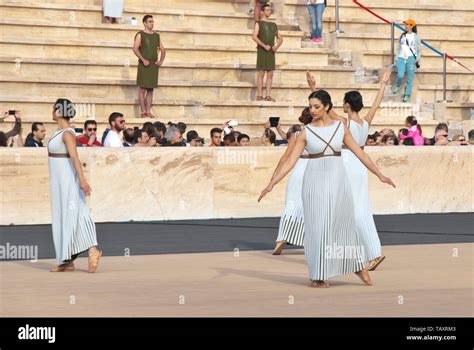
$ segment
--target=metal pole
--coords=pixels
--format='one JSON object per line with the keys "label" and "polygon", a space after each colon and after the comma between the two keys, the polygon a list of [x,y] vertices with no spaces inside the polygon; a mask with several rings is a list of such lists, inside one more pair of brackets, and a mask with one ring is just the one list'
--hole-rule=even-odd
{"label": "metal pole", "polygon": [[395,36],[395,23],[393,22],[391,22],[391,65],[394,66],[395,64],[395,42],[394,44]]}
{"label": "metal pole", "polygon": [[339,0],[335,0],[335,18],[336,26],[335,30],[330,33],[344,33],[344,31],[340,30],[339,13]]}
{"label": "metal pole", "polygon": [[443,102],[447,102],[447,57],[446,53],[443,53]]}

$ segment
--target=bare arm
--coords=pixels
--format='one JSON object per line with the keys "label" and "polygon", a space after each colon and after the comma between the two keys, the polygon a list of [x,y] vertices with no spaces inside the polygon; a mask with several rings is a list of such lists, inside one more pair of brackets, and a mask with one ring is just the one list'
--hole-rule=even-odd
{"label": "bare arm", "polygon": [[370,158],[367,153],[363,151],[353,138],[347,127],[344,127],[344,138],[343,142],[366,167],[370,171],[379,178],[381,182],[386,183],[394,187],[396,187],[390,178],[384,176]]}
{"label": "bare arm", "polygon": [[267,49],[269,46],[265,44],[258,38],[259,32],[259,24],[257,23],[255,23],[255,25],[252,37],[255,42],[260,46],[266,50],[268,51]]}
{"label": "bare arm", "polygon": [[281,125],[279,122],[276,128],[276,129],[280,136],[283,140],[287,140],[287,134],[282,130]]}
{"label": "bare arm", "polygon": [[291,154],[296,144],[296,139],[297,139],[295,134],[293,134],[290,139],[288,143],[288,145],[278,164],[273,173],[272,178],[272,180],[279,171],[285,162],[287,161]]}
{"label": "bare arm", "polygon": [[306,142],[306,134],[304,129],[296,139],[296,143],[290,155],[286,161],[281,165],[276,173],[272,178],[269,184],[261,193],[258,199],[258,202],[268,193],[272,190],[274,186],[280,182],[290,171],[294,166],[301,155],[304,149]]}
{"label": "bare arm", "polygon": [[141,44],[141,34],[139,33],[137,33],[135,37],[134,44],[132,50],[137,57],[143,62],[147,61],[142,55],[139,49]]}
{"label": "bare arm", "polygon": [[274,52],[276,52],[282,44],[283,43],[283,39],[279,31],[277,30],[276,36],[277,38],[277,43],[272,47],[274,48],[272,48]]}
{"label": "bare arm", "polygon": [[381,81],[381,85],[378,93],[374,101],[372,106],[367,115],[364,119],[368,122],[370,126],[384,96],[385,89],[391,74],[391,70],[390,68],[386,68],[383,74]]}
{"label": "bare arm", "polygon": [[81,189],[85,192],[86,195],[90,195],[91,189],[85,179],[82,166],[77,152],[76,139],[69,131],[64,131],[62,137],[67,149],[74,167],[78,175]]}
{"label": "bare arm", "polygon": [[163,63],[166,56],[166,50],[160,37],[159,49],[160,53],[160,59],[157,64],[159,66],[161,66]]}

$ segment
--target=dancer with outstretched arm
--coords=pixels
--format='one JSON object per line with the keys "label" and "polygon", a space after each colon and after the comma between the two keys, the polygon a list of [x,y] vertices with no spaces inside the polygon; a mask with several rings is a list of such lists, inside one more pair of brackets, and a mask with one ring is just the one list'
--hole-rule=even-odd
{"label": "dancer with outstretched arm", "polygon": [[391,179],[384,176],[367,155],[358,145],[342,122],[337,122],[331,119],[328,114],[332,107],[331,97],[326,91],[320,90],[309,95],[309,104],[313,121],[305,127],[297,139],[295,147],[290,157],[283,165],[260,195],[258,202],[278,184],[294,166],[302,154],[305,146],[309,153],[306,157],[309,159],[304,175],[302,192],[305,226],[305,235],[304,248],[312,287],[321,288],[329,287],[327,280],[336,276],[354,273],[367,285],[372,285],[369,273],[366,267],[368,263],[364,249],[364,245],[356,227],[354,218],[355,214],[352,193],[341,156],[342,145],[345,144],[362,162],[373,173],[383,182],[395,187]]}

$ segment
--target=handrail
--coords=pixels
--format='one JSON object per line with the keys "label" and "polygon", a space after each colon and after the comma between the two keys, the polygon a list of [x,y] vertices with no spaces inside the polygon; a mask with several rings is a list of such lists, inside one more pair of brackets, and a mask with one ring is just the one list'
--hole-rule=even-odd
{"label": "handrail", "polygon": [[[443,53],[433,47],[423,40],[421,40],[421,43],[439,55],[444,58],[448,58],[455,62],[470,72],[473,73],[473,71],[460,62],[458,59],[453,56],[448,54],[449,53]],[[352,0],[354,3],[363,9],[384,22],[391,25],[393,24],[394,26],[403,31],[404,31],[404,28],[394,22],[392,22],[379,15],[364,5],[362,4],[357,0]]]}

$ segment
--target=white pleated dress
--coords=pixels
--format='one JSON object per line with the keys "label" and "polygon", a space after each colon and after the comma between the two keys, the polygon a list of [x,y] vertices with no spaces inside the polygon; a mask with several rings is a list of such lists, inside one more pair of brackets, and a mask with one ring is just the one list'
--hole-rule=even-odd
{"label": "white pleated dress", "polygon": [[[85,251],[94,246],[97,246],[96,229],[86,204],[85,194],[81,189],[79,183],[79,178],[70,158],[60,158],[48,157],[48,162],[50,177],[51,207],[52,223],[52,231],[57,263],[61,264],[70,259],[72,255],[78,254]],[[47,147],[49,153],[60,154],[68,154],[67,149],[62,139],[63,132],[69,132],[76,137],[74,129],[69,128],[56,131],[52,136]]]}
{"label": "white pleated dress", "polygon": [[[304,174],[308,160],[300,158],[295,165],[289,177],[286,189],[285,204],[285,208],[280,220],[277,242],[281,241],[285,241],[290,244],[299,246],[303,246],[304,240],[304,223],[302,197],[302,186]],[[302,154],[308,154],[305,149]]]}
{"label": "white pleated dress", "polygon": [[[343,160],[351,187],[354,200],[355,218],[355,223],[365,246],[365,250],[369,261],[381,256],[381,244],[374,221],[371,207],[368,186],[368,170],[363,164],[350,150],[343,148],[342,153]],[[369,126],[368,122],[364,120],[362,126],[353,121],[349,120],[348,127],[355,141],[362,147],[365,145],[369,131]]]}
{"label": "white pleated dress", "polygon": [[353,199],[350,185],[340,153],[344,136],[344,128],[341,122],[337,122],[325,127],[316,127],[310,124],[305,127],[307,139],[306,147],[311,156],[323,153],[324,157],[308,159],[308,163],[304,174],[302,195],[304,214],[305,230],[304,249],[309,270],[310,280],[326,280],[332,277],[356,272],[362,270],[368,263],[364,250],[364,246],[355,225]]}

